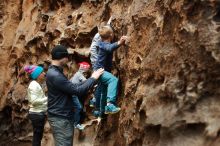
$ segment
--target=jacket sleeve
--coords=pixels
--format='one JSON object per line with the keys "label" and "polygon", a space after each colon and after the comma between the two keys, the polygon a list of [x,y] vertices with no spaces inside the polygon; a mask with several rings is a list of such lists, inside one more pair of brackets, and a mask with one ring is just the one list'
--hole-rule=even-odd
{"label": "jacket sleeve", "polygon": [[92,57],[92,61],[96,61],[98,54],[98,49],[97,51],[98,44],[101,40],[101,38],[98,32],[94,37],[92,41],[92,43],[90,47],[90,52]]}
{"label": "jacket sleeve", "polygon": [[102,47],[101,48],[107,52],[111,53],[112,52],[118,48],[119,48],[118,42],[117,42],[110,44],[106,44]]}
{"label": "jacket sleeve", "polygon": [[76,73],[75,74],[70,80],[73,84],[75,83],[79,83],[85,81],[86,79],[83,74],[83,73],[78,72]]}
{"label": "jacket sleeve", "polygon": [[86,80],[83,84],[77,83],[79,84],[74,84],[68,80],[68,79],[63,76],[57,76],[53,81],[53,85],[58,89],[67,94],[71,95],[75,95],[80,96],[84,94],[95,84],[96,80],[94,78],[90,78]]}

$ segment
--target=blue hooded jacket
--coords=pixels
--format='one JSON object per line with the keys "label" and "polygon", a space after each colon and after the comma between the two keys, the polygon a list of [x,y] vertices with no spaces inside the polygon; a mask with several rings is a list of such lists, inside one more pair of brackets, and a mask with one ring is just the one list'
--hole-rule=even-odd
{"label": "blue hooded jacket", "polygon": [[106,71],[110,72],[112,67],[113,51],[117,49],[119,47],[118,42],[113,43],[105,42],[99,42],[98,47],[98,55],[97,60],[94,66],[94,70],[96,70],[100,68],[104,68]]}

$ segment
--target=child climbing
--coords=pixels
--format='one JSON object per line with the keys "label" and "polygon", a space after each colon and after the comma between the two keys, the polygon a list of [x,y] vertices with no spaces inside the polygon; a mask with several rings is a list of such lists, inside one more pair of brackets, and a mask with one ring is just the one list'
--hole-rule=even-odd
{"label": "child climbing", "polygon": [[[93,39],[90,47],[90,52],[91,56],[90,54],[90,60],[93,68],[97,60],[98,54],[98,48],[97,50],[98,46],[98,45],[101,41],[102,40],[100,34],[98,33],[97,32]],[[112,17],[110,17],[110,19],[108,21],[106,26],[112,27],[109,25],[111,25]]]}
{"label": "child climbing", "polygon": [[[99,33],[96,33],[96,34],[93,39],[90,47],[90,59],[93,69],[94,69],[95,64],[97,60],[98,54],[98,45],[101,41],[101,37]],[[98,85],[99,86],[97,86],[95,91],[94,96],[90,101],[90,107],[96,107],[94,108],[97,110],[93,111],[93,114],[97,117],[99,116],[100,112],[100,99],[102,95],[101,94],[101,86],[102,88],[100,81]],[[110,26],[111,24],[112,18],[111,16],[107,23],[107,26],[112,27]],[[111,72],[110,70],[107,71]]]}
{"label": "child climbing", "polygon": [[32,145],[35,146],[40,146],[43,135],[45,121],[46,117],[47,103],[47,98],[40,84],[41,84],[44,82],[45,74],[42,67],[33,65],[29,66],[25,66],[23,71],[27,72],[32,80],[29,85],[28,88],[28,100],[30,108],[29,111],[29,119],[31,120],[33,129],[33,136]]}
{"label": "child climbing", "polygon": [[[105,70],[104,72],[99,79],[100,84],[101,82],[100,89],[100,94],[96,97],[100,98],[100,111],[99,116],[101,116],[105,113],[106,114],[112,114],[116,113],[120,111],[120,108],[116,106],[117,91],[118,83],[118,78],[117,78],[110,73],[112,65],[113,51],[114,51],[122,45],[126,43],[125,42],[127,38],[126,36],[122,36],[118,42],[112,43],[111,42],[113,39],[113,31],[111,27],[107,26],[102,26],[104,27],[99,28],[99,32],[101,39],[101,40],[98,44],[98,54],[97,59],[94,65],[93,70],[97,70],[99,68],[104,68]],[[105,105],[105,102],[107,98],[107,105]]]}
{"label": "child climbing", "polygon": [[[81,117],[83,110],[83,97],[78,97],[74,95],[75,96],[72,96],[73,103],[74,107],[74,127],[80,130],[84,130],[84,126],[80,123],[81,119]],[[88,72],[90,68],[90,64],[86,62],[83,62],[79,63],[79,69],[75,74],[70,80],[73,84],[76,84],[84,82],[86,79],[86,75]],[[79,100],[80,98],[81,100],[81,101]]]}

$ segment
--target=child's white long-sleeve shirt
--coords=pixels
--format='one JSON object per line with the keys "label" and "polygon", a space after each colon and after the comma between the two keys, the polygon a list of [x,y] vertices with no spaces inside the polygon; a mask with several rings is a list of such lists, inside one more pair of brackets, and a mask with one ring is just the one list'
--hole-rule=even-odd
{"label": "child's white long-sleeve shirt", "polygon": [[29,111],[32,112],[46,112],[47,108],[47,100],[48,100],[44,93],[43,89],[42,88],[38,82],[34,80],[29,84],[28,91],[28,99],[30,108]]}

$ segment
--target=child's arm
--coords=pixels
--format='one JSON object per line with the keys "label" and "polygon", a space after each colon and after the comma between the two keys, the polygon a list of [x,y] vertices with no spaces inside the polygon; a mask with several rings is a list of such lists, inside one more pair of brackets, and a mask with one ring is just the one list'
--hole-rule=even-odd
{"label": "child's arm", "polygon": [[91,62],[93,63],[97,60],[98,52],[97,45],[98,47],[98,42],[102,41],[101,40],[101,38],[98,32],[94,37],[92,41],[92,43],[90,47],[91,58]]}
{"label": "child's arm", "polygon": [[118,42],[119,45],[124,45],[126,40],[129,38],[126,36],[122,36]]}
{"label": "child's arm", "polygon": [[105,47],[102,47],[106,50],[104,51],[111,52],[112,52],[116,49],[120,47],[120,46],[125,44],[125,40],[128,38],[126,36],[122,36],[119,41],[111,44],[105,44]]}
{"label": "child's arm", "polygon": [[118,48],[119,47],[121,46],[117,43],[119,42],[114,42],[116,43],[109,44],[105,44],[104,48],[103,46],[102,48],[107,52],[112,52]]}

